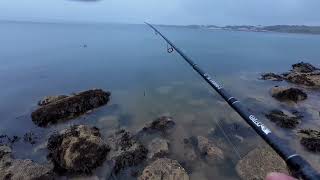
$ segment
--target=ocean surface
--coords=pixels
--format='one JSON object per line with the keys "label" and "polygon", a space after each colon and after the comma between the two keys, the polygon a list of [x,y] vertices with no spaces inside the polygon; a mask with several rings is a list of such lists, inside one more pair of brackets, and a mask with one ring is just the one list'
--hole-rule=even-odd
{"label": "ocean surface", "polygon": [[[124,128],[134,133],[140,130],[147,123],[162,115],[170,115],[177,124],[177,128],[170,145],[173,158],[183,161],[179,154],[179,149],[183,148],[183,139],[193,136],[210,136],[214,131],[228,149],[226,163],[209,165],[201,161],[191,165],[190,179],[239,179],[235,169],[238,160],[242,158],[251,150],[265,143],[251,130],[244,122],[183,60],[177,53],[167,53],[167,44],[146,25],[98,24],[21,23],[15,22],[0,22],[0,37],[1,41],[0,60],[0,134],[23,137],[25,133],[32,132],[37,136],[36,143],[32,145],[22,139],[13,145],[14,156],[18,158],[27,158],[42,163],[47,162],[46,141],[53,132],[59,131],[73,124],[89,124],[99,128],[105,138],[119,128]],[[262,72],[276,72],[280,73],[288,71],[295,62],[306,61],[320,68],[320,36],[297,34],[242,32],[171,27],[159,27],[160,31],[179,47],[232,94],[245,104],[256,116],[315,166],[319,168],[320,156],[307,151],[299,144],[299,139],[295,134],[296,129],[305,128],[320,128],[320,91],[306,89],[309,96],[307,100],[297,104],[280,103],[270,96],[270,90],[274,85],[295,86],[284,82],[274,82],[258,80]],[[109,104],[81,117],[44,128],[37,127],[32,121],[30,115],[37,107],[37,102],[45,96],[52,95],[69,94],[93,88],[101,88],[112,93]],[[305,114],[301,124],[294,130],[282,129],[263,117],[270,109],[297,110]],[[94,172],[98,177],[104,178],[104,170],[102,166]],[[240,142],[233,138],[235,133],[243,138]]]}

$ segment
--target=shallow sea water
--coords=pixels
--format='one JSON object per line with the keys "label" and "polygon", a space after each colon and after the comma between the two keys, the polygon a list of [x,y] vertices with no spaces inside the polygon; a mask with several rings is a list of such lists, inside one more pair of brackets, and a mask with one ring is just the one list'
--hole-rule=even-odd
{"label": "shallow sea water", "polygon": [[[226,140],[219,125],[229,137],[235,132],[228,129],[236,123],[248,128],[244,122],[176,53],[168,54],[166,50],[166,43],[145,25],[95,24],[18,23],[0,22],[0,37],[2,44],[0,51],[0,125],[0,134],[4,134],[21,136],[30,131],[38,135],[37,143],[33,145],[20,141],[13,146],[14,154],[16,158],[29,158],[42,163],[47,161],[45,143],[51,133],[61,130],[73,124],[87,124],[97,126],[105,138],[120,128],[125,128],[134,133],[138,131],[147,123],[162,115],[171,115],[177,124],[177,129],[171,137],[172,158],[181,160],[179,153],[183,146],[183,138],[200,135],[207,136],[214,129],[227,148],[226,153],[228,157],[224,164],[209,165],[201,161],[192,164],[191,179],[239,179],[235,171],[235,166],[238,160],[251,150],[265,143],[254,133],[238,133],[245,137],[242,143],[231,140],[235,148]],[[236,97],[243,102],[266,124],[277,134],[319,169],[320,157],[304,150],[295,134],[295,130],[284,130],[265,119],[264,115],[269,109],[279,108],[285,110],[297,109],[305,115],[299,128],[318,128],[320,124],[320,91],[307,89],[309,97],[306,101],[296,104],[279,103],[270,96],[270,88],[276,85],[295,86],[284,82],[262,81],[258,79],[262,72],[287,72],[292,64],[303,60],[320,67],[320,56],[318,48],[320,44],[320,36],[291,34],[242,32],[166,27],[158,27],[162,32]],[[48,95],[69,94],[92,88],[101,88],[112,92],[111,100],[109,104],[79,118],[44,128],[37,127],[31,120],[30,113],[37,108],[37,101]],[[96,169],[95,173],[101,178],[106,177],[108,165]]]}

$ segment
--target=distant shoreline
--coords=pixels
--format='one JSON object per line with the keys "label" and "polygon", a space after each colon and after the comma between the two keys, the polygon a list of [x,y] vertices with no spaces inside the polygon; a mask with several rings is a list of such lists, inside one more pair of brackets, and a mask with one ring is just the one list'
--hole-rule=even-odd
{"label": "distant shoreline", "polygon": [[230,31],[234,31],[255,32],[271,32],[290,33],[307,34],[320,35],[320,26],[316,26],[296,25],[282,25],[262,26],[242,25],[241,26],[235,25],[224,26],[208,25],[160,25],[158,26],[173,27],[180,27],[198,29],[226,30]]}
{"label": "distant shoreline", "polygon": [[[269,32],[290,33],[307,34],[320,35],[320,26],[295,25],[276,25],[264,26],[258,25],[260,26],[246,25],[230,25],[226,26],[208,25],[173,25],[157,24],[158,26],[167,27],[187,28],[194,29],[199,29],[220,30],[234,31],[255,32]],[[124,24],[130,24],[128,23],[104,22],[80,22],[58,21],[50,21],[46,22],[40,21],[29,21],[9,20],[0,20],[0,24],[1,22],[8,23],[32,23],[39,24],[37,23],[62,24]],[[138,24],[131,24],[134,25],[140,25]],[[144,24],[139,24],[142,25]]]}

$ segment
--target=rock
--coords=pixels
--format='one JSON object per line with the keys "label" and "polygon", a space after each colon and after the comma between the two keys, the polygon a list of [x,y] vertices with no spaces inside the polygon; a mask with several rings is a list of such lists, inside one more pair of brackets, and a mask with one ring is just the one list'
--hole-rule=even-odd
{"label": "rock", "polygon": [[148,166],[143,170],[142,175],[137,179],[142,180],[189,180],[189,177],[184,168],[175,160],[173,160],[165,158],[162,158],[155,161]]}
{"label": "rock", "polygon": [[42,106],[32,113],[31,115],[33,122],[39,126],[45,126],[51,123],[56,123],[58,120],[74,118],[87,112],[88,111],[106,104],[109,100],[110,92],[105,92],[99,88],[94,90],[90,90],[82,92],[78,94],[61,99],[58,101],[52,102],[46,105]]}
{"label": "rock", "polygon": [[262,74],[261,77],[262,80],[266,80],[277,81],[282,81],[284,79],[283,76],[275,74],[276,73],[264,73],[266,74]]}
{"label": "rock", "polygon": [[168,154],[169,154],[169,142],[167,140],[160,138],[155,138],[149,143],[148,148],[149,154],[148,152],[148,157],[149,159],[153,159],[158,157],[162,157]]}
{"label": "rock", "polygon": [[60,169],[68,172],[75,173],[91,173],[93,169],[101,165],[105,160],[110,148],[102,139],[98,129],[94,127],[91,127],[83,125],[75,125],[57,134],[51,136],[48,141],[49,156],[55,164],[56,169]]}
{"label": "rock", "polygon": [[11,137],[5,134],[1,135],[0,136],[0,146],[12,146],[12,145],[20,140],[20,137],[16,136],[13,136]]}
{"label": "rock", "polygon": [[293,64],[292,67],[293,70],[291,71],[302,73],[308,73],[318,70],[320,70],[309,63],[299,62],[301,63]]}
{"label": "rock", "polygon": [[273,97],[281,101],[292,101],[296,102],[301,101],[307,99],[307,94],[301,90],[296,88],[292,88],[278,87],[274,87],[273,89],[272,87],[271,93]]}
{"label": "rock", "polygon": [[6,179],[18,180],[22,179],[27,180],[43,179],[44,180],[53,180],[54,178],[54,174],[52,170],[52,166],[48,165],[41,165],[30,160],[13,159],[11,154],[11,150],[10,148],[5,146],[1,146],[0,149],[0,179],[8,180]]}
{"label": "rock", "polygon": [[170,129],[171,129],[175,126],[175,122],[173,121],[171,117],[166,116],[162,116],[160,117],[152,122],[152,123],[146,125],[138,134],[145,134],[159,133],[164,134],[168,133]]}
{"label": "rock", "polygon": [[222,150],[218,147],[211,141],[205,137],[201,136],[198,136],[196,137],[197,141],[197,147],[200,153],[204,156],[206,160],[210,163],[222,160],[224,159],[224,154]]}
{"label": "rock", "polygon": [[307,74],[297,73],[291,72],[293,73],[290,73],[286,76],[285,77],[287,81],[292,83],[301,85],[310,86],[320,86],[320,75],[318,74]]}
{"label": "rock", "polygon": [[300,121],[299,117],[295,116],[289,116],[283,112],[279,110],[272,110],[270,113],[265,115],[267,118],[273,122],[274,122],[279,126],[283,128],[295,128],[298,124],[299,126]]}
{"label": "rock", "polygon": [[33,145],[36,144],[38,137],[34,134],[36,133],[30,132],[28,132],[24,134],[23,138],[24,142],[25,142],[29,143]]}
{"label": "rock", "polygon": [[320,131],[316,130],[309,129],[305,129],[303,130],[299,130],[298,132],[301,136],[300,142],[304,147],[310,151],[318,153],[320,152]]}
{"label": "rock", "polygon": [[121,170],[127,168],[125,167],[135,166],[142,162],[146,159],[148,152],[148,150],[138,141],[134,139],[132,135],[128,132],[124,130],[119,130],[114,134],[109,137],[108,138],[108,144],[110,144],[111,148],[111,150],[108,156],[108,159],[115,161],[114,171],[117,173]]}
{"label": "rock", "polygon": [[43,99],[38,102],[38,105],[41,106],[47,105],[51,103],[56,102],[69,96],[63,95],[58,95],[56,96],[47,96],[43,98]]}
{"label": "rock", "polygon": [[275,152],[269,147],[262,147],[254,149],[250,152],[238,162],[236,166],[236,170],[241,179],[246,180],[264,180],[267,174],[271,172],[279,172],[288,174],[288,172],[286,164],[279,155]]}

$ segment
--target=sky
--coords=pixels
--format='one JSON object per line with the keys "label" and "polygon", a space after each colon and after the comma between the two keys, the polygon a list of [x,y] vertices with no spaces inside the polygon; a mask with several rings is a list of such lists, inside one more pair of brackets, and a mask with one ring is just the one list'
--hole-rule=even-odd
{"label": "sky", "polygon": [[37,21],[59,21],[92,22],[132,23],[137,24],[147,21],[156,24],[169,24],[186,25],[190,24],[217,25],[266,25],[287,24],[291,25],[295,24],[300,25],[320,25],[320,0],[79,0],[81,1],[73,0],[0,0],[0,20]]}

